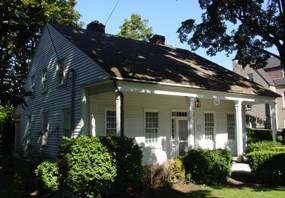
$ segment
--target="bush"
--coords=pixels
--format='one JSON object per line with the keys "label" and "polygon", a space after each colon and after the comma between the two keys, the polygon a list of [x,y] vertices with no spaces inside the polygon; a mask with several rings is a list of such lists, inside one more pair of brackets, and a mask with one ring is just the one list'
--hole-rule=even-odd
{"label": "bush", "polygon": [[57,191],[59,188],[59,173],[58,166],[57,162],[48,161],[44,161],[38,165],[36,171],[35,169],[35,173],[37,177],[39,185],[45,189],[46,190],[53,192]]}
{"label": "bush", "polygon": [[268,184],[285,185],[285,165],[284,167],[285,159],[285,154],[284,152],[268,151],[254,151],[250,153],[247,156],[249,160],[251,169],[256,178],[257,179],[261,182],[267,183]]}
{"label": "bush", "polygon": [[72,140],[68,140],[61,148],[59,156],[59,172],[61,173],[60,182],[61,187],[71,191],[82,197],[91,197],[96,196],[101,197],[106,191],[110,189],[113,182],[117,174],[114,160],[108,150],[107,147],[102,144],[99,137],[92,137],[82,136]]}
{"label": "bush", "polygon": [[162,164],[161,165],[157,164],[152,165],[148,165],[144,167],[143,182],[145,185],[154,188],[162,187],[171,184],[185,181],[185,169],[182,161],[181,158],[174,158],[176,159],[172,159],[168,160]]}
{"label": "bush", "polygon": [[261,141],[272,141],[272,131],[270,130],[263,130],[251,129],[247,129],[247,142],[248,144],[253,143],[255,143]]}
{"label": "bush", "polygon": [[246,151],[247,154],[255,151],[262,151],[271,150],[275,147],[281,147],[282,145],[282,144],[278,142],[268,141],[259,141],[261,142],[251,143],[247,146]]}
{"label": "bush", "polygon": [[187,153],[183,158],[184,164],[186,171],[186,175],[189,174],[194,181],[198,183],[203,183],[207,184],[220,183],[227,181],[227,178],[231,175],[231,171],[232,157],[230,152],[226,150],[220,150],[222,149],[214,150],[207,150],[200,149],[196,150],[192,150]]}
{"label": "bush", "polygon": [[100,137],[102,144],[106,146],[113,158],[117,172],[117,176],[115,177],[115,181],[112,185],[112,193],[124,193],[130,188],[135,189],[141,186],[141,180],[143,171],[142,168],[142,159],[143,155],[142,152],[137,144],[135,144],[134,139],[125,137],[113,137],[110,136],[106,137]]}

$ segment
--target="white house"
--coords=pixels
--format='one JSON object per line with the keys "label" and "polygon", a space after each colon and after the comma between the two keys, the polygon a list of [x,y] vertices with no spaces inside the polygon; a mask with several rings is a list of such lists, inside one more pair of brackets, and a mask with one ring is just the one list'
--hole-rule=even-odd
{"label": "white house", "polygon": [[16,138],[15,153],[25,158],[31,152],[43,152],[50,155],[56,155],[60,145],[63,141],[61,136],[69,136],[74,138],[80,135],[102,136],[109,135],[123,135],[134,138],[144,152],[144,164],[161,163],[168,159],[179,155],[190,149],[201,148],[211,149],[220,148],[228,148],[234,155],[239,156],[243,153],[245,145],[245,121],[244,106],[248,104],[267,103],[271,108],[273,134],[276,134],[275,101],[278,95],[249,80],[214,63],[186,50],[170,47],[164,45],[164,37],[157,35],[152,38],[151,42],[137,41],[104,33],[104,25],[92,21],[87,30],[50,23],[45,26],[30,66],[24,89],[33,91],[33,96],[27,97],[26,101],[29,106],[25,109],[18,107],[15,114],[16,124]]}

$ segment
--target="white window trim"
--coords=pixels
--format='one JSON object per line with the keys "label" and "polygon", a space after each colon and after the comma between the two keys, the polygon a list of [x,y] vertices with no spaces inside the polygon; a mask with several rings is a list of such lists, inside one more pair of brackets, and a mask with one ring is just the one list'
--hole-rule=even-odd
{"label": "white window trim", "polygon": [[[46,68],[42,69],[41,86],[42,92],[46,92],[47,90],[47,80],[48,76],[47,78],[48,74],[48,70],[49,69]],[[45,87],[44,89],[44,85],[45,83]],[[45,76],[44,74],[45,72]]]}
{"label": "white window trim", "polygon": [[[230,139],[228,136],[228,140],[232,140],[236,140],[236,125],[235,120],[236,116],[235,112],[226,112],[226,116],[229,114],[233,114],[234,116],[234,138],[232,138]],[[228,121],[226,117],[226,127],[228,127]],[[228,128],[226,128],[227,130],[226,129],[227,132],[227,136],[228,134]]]}
{"label": "white window trim", "polygon": [[[61,59],[58,61],[57,62],[56,77],[57,75],[57,85],[59,86],[63,85],[65,77],[66,77],[66,69],[63,57],[62,59]],[[62,80],[60,81],[59,75],[61,72],[63,76],[62,75]],[[61,63],[63,67],[63,70],[60,69]]]}
{"label": "white window trim", "polygon": [[[104,115],[105,127],[104,125],[105,129],[104,132],[105,130],[104,134],[105,132],[105,136],[109,135],[107,133],[107,128],[108,130],[107,125],[107,111],[112,111],[116,112],[116,108],[114,107],[105,107]],[[113,136],[116,136],[116,132],[115,135]],[[116,128],[115,129],[116,131]]]}
{"label": "white window trim", "polygon": [[[204,140],[207,141],[215,142],[215,137],[217,132],[216,129],[217,124],[216,124],[217,122],[216,111],[204,111],[203,118],[204,135]],[[208,139],[206,139],[205,122],[205,114],[207,113],[213,113],[214,115],[214,120],[213,135],[212,140]]]}
{"label": "white window trim", "polygon": [[[161,122],[160,117],[161,117],[160,115],[160,111],[157,109],[144,109],[144,116],[143,114],[144,119],[143,128],[144,132],[145,144],[148,146],[154,146],[156,147],[160,145],[160,126]],[[156,142],[152,143],[154,142],[147,142],[146,137],[146,114],[147,112],[151,112],[158,113],[158,121],[157,136]]]}

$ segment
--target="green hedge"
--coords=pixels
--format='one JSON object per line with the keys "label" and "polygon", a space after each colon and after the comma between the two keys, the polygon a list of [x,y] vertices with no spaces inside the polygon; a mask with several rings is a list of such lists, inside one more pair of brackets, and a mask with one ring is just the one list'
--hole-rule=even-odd
{"label": "green hedge", "polygon": [[285,185],[285,153],[283,152],[279,152],[273,151],[267,150],[269,151],[254,151],[248,154],[247,156],[249,160],[250,165],[252,172],[257,180],[264,183],[270,184],[281,185]]}
{"label": "green hedge", "polygon": [[69,141],[62,146],[59,156],[59,172],[61,173],[60,182],[62,188],[69,190],[74,192],[81,197],[90,197],[95,196],[102,195],[110,189],[115,177],[117,176],[117,171],[114,162],[114,160],[108,150],[107,147],[102,144],[99,137],[92,137],[82,136],[75,139]]}
{"label": "green hedge", "polygon": [[246,153],[250,153],[256,151],[262,151],[271,150],[276,147],[280,148],[281,146],[282,148],[282,144],[278,142],[268,141],[259,141],[261,142],[252,143],[248,144],[247,148],[246,149]]}
{"label": "green hedge", "polygon": [[37,166],[36,173],[40,185],[44,188],[50,191],[55,191],[58,189],[63,189],[74,193],[80,197],[100,197],[109,194],[121,194],[126,192],[127,188],[135,188],[140,185],[142,170],[141,161],[142,163],[142,152],[132,138],[120,137],[92,137],[82,136],[72,140],[66,138],[67,142],[62,146],[59,154],[58,161],[54,163],[46,160]]}
{"label": "green hedge", "polygon": [[110,137],[101,137],[101,141],[103,145],[107,147],[109,151],[113,158],[117,172],[117,175],[113,184],[111,188],[111,193],[120,194],[125,193],[129,188],[136,189],[141,186],[141,180],[143,172],[142,161],[143,154],[138,145],[134,141],[134,139],[125,137],[114,137],[108,136]]}
{"label": "green hedge", "polygon": [[232,157],[231,153],[229,151],[220,149],[214,150],[207,150],[200,149],[196,150],[192,150],[187,153],[183,158],[185,168],[186,172],[186,176],[190,174],[191,179],[198,183],[204,183],[209,184],[226,182],[228,177],[230,177],[231,173]]}
{"label": "green hedge", "polygon": [[257,142],[262,141],[272,141],[272,131],[270,130],[263,130],[251,129],[247,129],[247,142],[248,144]]}

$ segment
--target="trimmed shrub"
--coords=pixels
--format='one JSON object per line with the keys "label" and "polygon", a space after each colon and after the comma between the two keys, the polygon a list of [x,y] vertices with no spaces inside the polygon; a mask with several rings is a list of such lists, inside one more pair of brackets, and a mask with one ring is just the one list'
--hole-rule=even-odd
{"label": "trimmed shrub", "polygon": [[257,179],[261,182],[269,184],[281,185],[285,185],[285,154],[284,152],[282,153],[274,151],[256,151],[249,153],[247,156],[249,160],[251,169],[256,178]]}
{"label": "trimmed shrub", "polygon": [[282,144],[278,142],[268,141],[259,141],[261,142],[251,143],[249,144],[246,149],[246,153],[250,153],[256,151],[262,151],[271,150],[275,147],[281,147],[282,145]]}
{"label": "trimmed shrub", "polygon": [[149,187],[155,188],[167,186],[174,183],[183,182],[185,181],[185,170],[182,159],[180,158],[177,158],[168,160],[167,161],[160,165],[159,164],[149,165],[145,166],[144,169],[143,181],[146,186],[151,186]]}
{"label": "trimmed shrub", "polygon": [[142,164],[142,160],[143,154],[139,147],[135,142],[133,138],[121,137],[113,137],[110,136],[106,137],[100,137],[102,144],[106,146],[112,156],[117,171],[117,175],[111,189],[112,189],[112,193],[120,193],[118,194],[125,193],[129,189],[136,189],[141,186],[141,180],[143,171]]}
{"label": "trimmed shrub", "polygon": [[263,130],[251,129],[247,129],[247,142],[248,144],[257,142],[262,141],[272,141],[272,131],[270,130]]}
{"label": "trimmed shrub", "polygon": [[81,197],[93,197],[95,196],[100,197],[106,193],[111,187],[117,174],[115,162],[108,150],[107,147],[102,144],[99,137],[92,137],[82,136],[72,140],[68,140],[61,148],[59,156],[59,172],[61,173],[60,182],[61,187],[68,190],[74,192]]}
{"label": "trimmed shrub", "polygon": [[228,177],[230,177],[231,173],[232,156],[230,152],[226,150],[219,149],[215,150],[209,150],[199,149],[197,150],[192,150],[187,153],[183,158],[184,164],[186,171],[186,175],[189,174],[194,181],[198,183],[212,184],[217,183],[221,183],[226,182]]}
{"label": "trimmed shrub", "polygon": [[59,172],[57,162],[48,161],[44,161],[38,165],[36,170],[35,171],[36,177],[37,175],[37,180],[40,186],[44,188],[46,190],[53,192],[57,191],[59,188]]}

